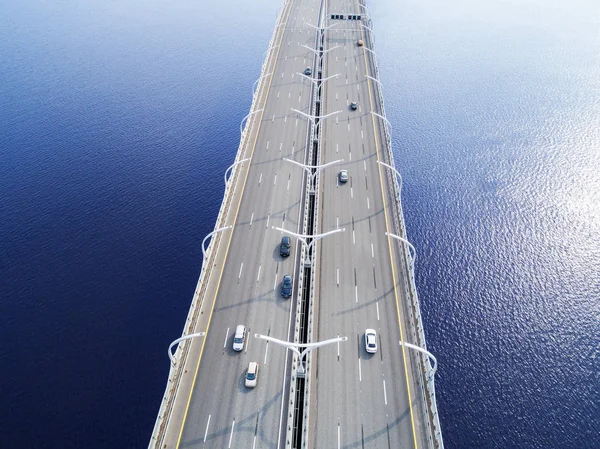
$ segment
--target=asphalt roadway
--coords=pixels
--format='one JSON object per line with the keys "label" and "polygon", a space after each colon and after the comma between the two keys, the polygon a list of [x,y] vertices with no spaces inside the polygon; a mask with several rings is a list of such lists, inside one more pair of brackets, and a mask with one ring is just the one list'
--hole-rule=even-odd
{"label": "asphalt roadway", "polygon": [[[186,409],[181,420],[172,418],[169,424],[169,434],[179,434],[173,447],[190,448],[278,448],[285,437],[285,419],[281,405],[288,396],[290,369],[285,349],[254,338],[255,332],[286,340],[290,337],[290,320],[296,289],[295,283],[292,300],[280,296],[280,286],[283,275],[292,274],[297,280],[299,248],[295,241],[290,256],[284,259],[279,254],[280,232],[270,229],[274,225],[298,232],[301,226],[301,204],[304,186],[304,169],[283,160],[284,156],[304,163],[306,158],[307,120],[292,112],[292,107],[309,114],[311,84],[297,74],[313,64],[313,53],[302,46],[315,47],[315,30],[304,23],[317,24],[320,3],[316,0],[302,1],[290,1],[283,11],[285,27],[278,44],[276,65],[272,76],[267,77],[269,92],[261,114],[260,125],[252,149],[250,166],[245,181],[242,177],[238,182],[245,183],[224,265],[219,281],[211,315],[190,398],[177,402]],[[244,386],[244,376],[250,360],[259,362],[258,387],[249,389]],[[235,352],[232,348],[233,333],[240,323],[247,327],[248,333],[243,352]],[[196,364],[189,362],[190,369],[194,369]]]}
{"label": "asphalt roadway", "polygon": [[[327,20],[325,26],[337,24],[326,32],[325,50],[338,46],[327,54],[323,78],[339,73],[339,77],[326,82],[323,114],[343,111],[323,121],[321,163],[344,158],[344,164],[324,170],[320,187],[320,233],[346,227],[345,232],[324,238],[319,249],[318,280],[318,340],[347,335],[349,341],[318,349],[311,400],[310,442],[313,448],[408,448],[427,447],[423,424],[424,413],[413,374],[417,372],[414,357],[399,345],[400,340],[413,343],[408,337],[402,272],[394,241],[389,242],[385,231],[398,232],[392,227],[391,208],[392,194],[387,182],[386,168],[376,163],[383,160],[384,144],[380,119],[369,112],[374,111],[380,114],[374,83],[366,75],[374,76],[367,51],[356,43],[361,39],[367,46],[366,29],[356,21]],[[328,14],[360,14],[362,10],[356,1],[328,0]],[[374,355],[365,351],[364,334],[367,328],[376,329],[378,337],[378,351]],[[350,180],[345,184],[340,184],[337,174],[341,168],[348,169]],[[350,102],[357,102],[357,110],[351,110]]]}

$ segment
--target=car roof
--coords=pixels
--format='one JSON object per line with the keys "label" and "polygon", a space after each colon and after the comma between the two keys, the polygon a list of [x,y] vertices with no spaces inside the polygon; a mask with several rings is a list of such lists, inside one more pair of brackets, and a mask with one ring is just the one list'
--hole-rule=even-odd
{"label": "car roof", "polygon": [[376,334],[376,331],[373,329],[366,329],[365,332],[367,334]]}
{"label": "car roof", "polygon": [[290,237],[288,236],[283,236],[282,238],[282,242],[288,242],[290,241]]}
{"label": "car roof", "polygon": [[236,333],[240,333],[244,331],[245,330],[245,326],[243,325],[238,325],[236,328]]}
{"label": "car roof", "polygon": [[258,366],[258,362],[250,361],[248,367],[248,371],[255,371],[257,366]]}

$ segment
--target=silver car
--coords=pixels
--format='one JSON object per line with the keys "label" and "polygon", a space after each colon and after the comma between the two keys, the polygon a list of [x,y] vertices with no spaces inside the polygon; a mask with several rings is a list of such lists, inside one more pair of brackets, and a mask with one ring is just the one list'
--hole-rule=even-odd
{"label": "silver car", "polygon": [[249,365],[246,373],[245,380],[245,386],[249,388],[254,388],[257,384],[257,380],[258,376],[259,366],[258,362],[249,362]]}

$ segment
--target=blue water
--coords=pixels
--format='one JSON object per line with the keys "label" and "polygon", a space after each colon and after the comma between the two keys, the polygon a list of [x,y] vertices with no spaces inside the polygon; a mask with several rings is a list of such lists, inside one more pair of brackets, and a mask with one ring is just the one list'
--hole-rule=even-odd
{"label": "blue water", "polygon": [[[167,344],[180,334],[200,270],[202,238],[213,228],[223,192],[222,175],[236,153],[241,118],[246,114],[280,1],[214,2],[127,0],[98,2],[26,0],[0,3],[0,448],[146,447],[167,380]],[[600,444],[600,4],[592,0],[454,1],[383,0],[369,3],[374,22],[388,116],[392,122],[396,162],[404,177],[403,195],[408,234],[418,250],[418,283],[429,348],[439,358],[438,401],[446,448],[599,448]]]}

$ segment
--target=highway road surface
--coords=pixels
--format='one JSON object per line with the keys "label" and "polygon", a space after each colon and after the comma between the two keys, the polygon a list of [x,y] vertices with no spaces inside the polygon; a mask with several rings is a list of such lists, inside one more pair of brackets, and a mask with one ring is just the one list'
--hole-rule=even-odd
{"label": "highway road surface", "polygon": [[[403,352],[399,343],[401,339],[408,342],[405,323],[406,307],[399,259],[385,234],[388,230],[393,233],[390,205],[393,199],[384,168],[376,162],[384,160],[385,147],[380,120],[371,111],[379,113],[375,85],[366,75],[375,76],[369,63],[370,53],[357,43],[360,38],[368,46],[367,31],[357,20],[328,20],[325,25],[337,24],[326,32],[325,49],[340,46],[327,54],[323,77],[340,74],[325,85],[324,114],[337,110],[342,112],[324,121],[321,154],[321,163],[342,158],[346,161],[342,167],[325,169],[320,188],[320,232],[326,232],[343,226],[347,231],[323,240],[320,249],[318,311],[318,338],[322,340],[338,336],[348,336],[348,341],[336,347],[323,347],[317,355],[316,383],[311,400],[311,440],[313,448],[408,448],[427,447],[423,424],[424,414],[413,375],[417,368],[410,353]],[[329,0],[327,14],[365,14],[356,1]],[[365,351],[364,333],[367,328],[375,329],[378,336],[378,353],[370,354]],[[337,176],[340,168],[349,170],[349,182],[341,184]],[[357,103],[356,111],[349,108],[352,101]]]}
{"label": "highway road surface", "polygon": [[[246,177],[239,180],[243,185],[243,194],[234,220],[235,224],[221,273],[213,273],[211,277],[218,277],[217,292],[214,296],[212,313],[199,364],[189,363],[190,368],[196,369],[193,391],[187,400],[179,400],[178,412],[185,408],[181,421],[172,417],[169,423],[170,447],[193,448],[278,448],[285,435],[285,418],[282,407],[289,387],[289,365],[286,350],[252,337],[256,332],[285,340],[289,338],[293,299],[281,298],[280,285],[283,275],[290,274],[297,278],[299,250],[294,240],[291,255],[284,259],[279,254],[279,244],[282,234],[270,228],[276,225],[297,232],[301,224],[301,204],[304,188],[304,169],[283,160],[284,156],[304,163],[306,156],[307,121],[291,111],[291,107],[308,113],[312,86],[297,74],[313,63],[313,54],[301,45],[315,47],[315,30],[304,23],[317,24],[319,2],[315,1],[290,1],[282,12],[284,30],[277,44],[275,70],[267,79],[268,97],[260,113],[260,125],[251,148],[251,163]],[[244,386],[245,371],[250,361],[259,362],[258,386],[250,390]],[[238,324],[246,325],[248,333],[243,352],[235,352],[232,348],[233,333]]]}

